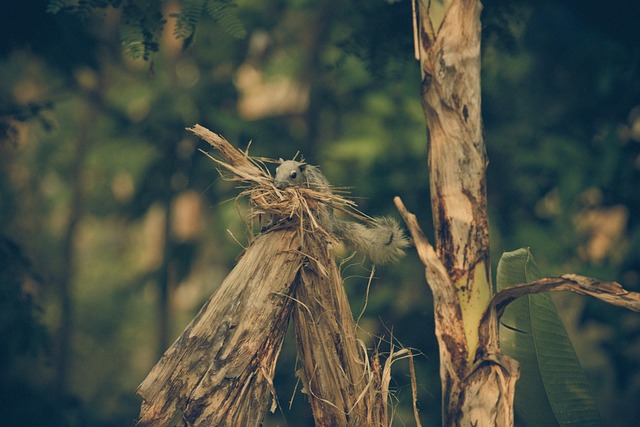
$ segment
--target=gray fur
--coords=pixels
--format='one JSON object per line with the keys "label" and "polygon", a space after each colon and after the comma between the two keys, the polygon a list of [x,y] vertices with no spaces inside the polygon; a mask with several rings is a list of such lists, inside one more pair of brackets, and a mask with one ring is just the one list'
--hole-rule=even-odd
{"label": "gray fur", "polygon": [[[375,218],[372,224],[368,225],[342,220],[334,216],[331,208],[321,209],[318,218],[323,227],[328,231],[344,241],[354,249],[364,254],[375,264],[382,264],[394,262],[404,255],[404,249],[410,244],[398,222],[389,217]],[[318,167],[312,166],[305,163],[292,160],[285,161],[280,158],[280,165],[276,170],[274,183],[277,188],[282,189],[292,186],[304,186],[321,192],[332,193],[328,182]]]}
{"label": "gray fur", "polygon": [[274,183],[277,188],[282,189],[291,186],[304,186],[321,191],[329,192],[329,185],[326,179],[316,166],[308,165],[307,163],[290,160],[285,161],[280,158],[280,165],[276,169],[276,174],[274,179]]}

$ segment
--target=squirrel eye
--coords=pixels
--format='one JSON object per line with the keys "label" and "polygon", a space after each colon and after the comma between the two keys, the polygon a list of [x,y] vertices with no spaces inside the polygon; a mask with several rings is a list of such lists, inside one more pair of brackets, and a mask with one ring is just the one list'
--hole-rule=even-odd
{"label": "squirrel eye", "polygon": [[290,174],[290,178],[292,179],[296,179],[297,175],[297,172],[296,171],[292,171]]}

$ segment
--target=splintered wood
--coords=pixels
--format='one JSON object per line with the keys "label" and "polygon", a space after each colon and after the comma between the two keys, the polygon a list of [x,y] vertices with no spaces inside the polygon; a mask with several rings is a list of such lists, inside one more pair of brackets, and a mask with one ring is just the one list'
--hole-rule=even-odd
{"label": "splintered wood", "polygon": [[327,426],[387,426],[386,402],[381,392],[388,392],[388,382],[381,384],[381,371],[377,359],[370,368],[365,347],[360,345],[356,337],[356,329],[338,268],[331,254],[321,240],[313,238],[305,248],[315,255],[300,272],[299,278],[300,282],[296,289],[297,304],[293,308],[295,332],[302,369],[298,374],[304,385],[304,390],[308,394],[316,425]]}
{"label": "splintered wood", "polygon": [[329,248],[330,236],[323,230],[314,228],[312,212],[318,202],[350,207],[337,196],[330,199],[307,188],[277,190],[262,163],[231,146],[225,139],[197,124],[191,131],[212,145],[220,158],[209,157],[232,174],[229,178],[249,185],[245,190],[253,209],[283,219],[278,226],[259,236],[248,246],[239,262],[185,330],[152,369],[137,391],[143,400],[137,426],[257,426],[261,424],[271,399],[276,399],[273,378],[276,363],[292,311],[301,368],[299,372],[317,426],[342,426],[353,425],[388,426],[386,409],[392,356],[381,366],[376,356],[368,357],[366,349],[356,336],[356,328],[335,260]]}
{"label": "splintered wood", "polygon": [[291,295],[302,257],[295,231],[288,230],[261,236],[255,240],[235,267],[185,330],[161,358],[137,390],[143,401],[137,426],[166,426],[185,421],[187,425],[222,426],[259,425],[265,413],[272,391],[272,380],[276,362],[287,327],[292,302]]}

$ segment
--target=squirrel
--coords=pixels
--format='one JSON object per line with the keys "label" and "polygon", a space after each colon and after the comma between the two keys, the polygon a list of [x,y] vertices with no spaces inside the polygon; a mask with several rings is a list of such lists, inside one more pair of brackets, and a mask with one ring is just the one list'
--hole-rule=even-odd
{"label": "squirrel", "polygon": [[[341,240],[354,249],[366,255],[373,264],[384,264],[395,262],[404,255],[404,248],[409,247],[409,242],[397,221],[389,217],[382,217],[374,218],[371,224],[367,225],[337,218],[330,207],[320,207],[317,217],[320,223],[325,230]],[[328,181],[318,167],[309,165],[303,161],[284,160],[280,157],[273,184],[279,189],[295,186],[303,186],[327,194],[331,194],[331,189]]]}

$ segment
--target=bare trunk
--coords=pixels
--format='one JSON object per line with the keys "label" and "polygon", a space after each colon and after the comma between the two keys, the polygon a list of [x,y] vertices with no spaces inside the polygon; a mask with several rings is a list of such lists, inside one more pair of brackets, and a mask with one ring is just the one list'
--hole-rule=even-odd
{"label": "bare trunk", "polygon": [[297,188],[279,192],[272,180],[247,153],[236,150],[222,137],[196,124],[191,131],[212,145],[223,160],[210,158],[233,174],[233,179],[254,185],[246,191],[256,215],[268,213],[275,216],[272,225],[283,228],[260,236],[249,247],[237,265],[179,338],[165,353],[140,386],[137,392],[143,399],[137,426],[167,426],[183,421],[188,425],[245,426],[260,425],[271,393],[275,395],[272,381],[276,361],[292,309],[302,368],[300,374],[318,426],[386,426],[388,389],[392,361],[398,356],[411,357],[409,350],[392,351],[383,367],[376,356],[369,358],[365,347],[357,338],[355,325],[337,265],[330,249],[331,237],[317,226],[312,211],[322,203],[332,203],[332,207],[341,207],[345,200],[335,195],[320,193],[308,188]]}
{"label": "bare trunk", "polygon": [[485,168],[487,163],[482,127],[480,105],[480,19],[481,5],[478,0],[450,0],[442,23],[436,33],[429,14],[430,0],[416,0],[416,51],[422,70],[422,100],[429,133],[429,163],[432,206],[436,236],[435,248],[428,242],[414,215],[408,212],[398,197],[395,202],[409,229],[421,260],[425,265],[428,284],[433,292],[436,334],[439,343],[443,406],[442,413],[444,426],[512,426],[514,421],[513,408],[516,382],[519,376],[519,363],[500,352],[498,322],[506,305],[519,296],[540,292],[566,290],[595,297],[640,312],[640,295],[623,289],[619,284],[569,274],[556,278],[549,278],[507,288],[494,296],[490,278],[488,221],[487,217]]}
{"label": "bare trunk", "polygon": [[276,362],[287,327],[292,301],[293,283],[303,258],[299,251],[300,245],[296,229],[264,234],[254,241],[236,266],[182,334],[166,352],[139,387],[138,394],[144,399],[137,426],[167,426],[183,418],[189,425],[242,426],[261,425],[273,387],[272,381]]}
{"label": "bare trunk", "polygon": [[434,250],[399,200],[398,206],[408,224],[420,255],[427,268],[426,275],[434,296],[436,331],[440,349],[443,404],[443,425],[482,425],[509,426],[513,424],[513,400],[518,372],[517,362],[499,354],[496,316],[484,320],[492,325],[480,339],[479,332],[483,314],[489,305],[492,293],[489,258],[489,245],[485,172],[487,161],[483,136],[480,106],[480,21],[481,3],[476,0],[450,0],[442,25],[436,33],[430,20],[428,0],[418,0],[418,34],[419,56],[422,73],[422,100],[429,132],[428,160],[430,173],[431,199],[436,239]]}
{"label": "bare trunk", "polygon": [[302,365],[302,372],[298,374],[302,380],[312,408],[316,426],[387,426],[386,399],[381,392],[380,371],[375,369],[377,360],[370,366],[364,345],[357,340],[355,324],[339,271],[332,254],[328,249],[327,244],[313,235],[308,234],[306,248],[310,261],[301,271],[299,284],[296,291],[296,304],[294,310],[294,322],[299,355]]}

